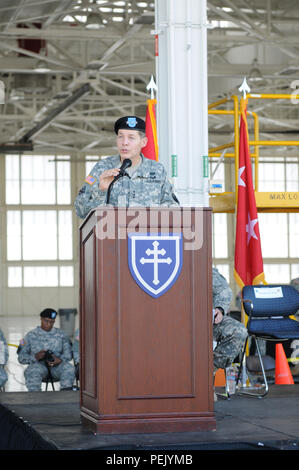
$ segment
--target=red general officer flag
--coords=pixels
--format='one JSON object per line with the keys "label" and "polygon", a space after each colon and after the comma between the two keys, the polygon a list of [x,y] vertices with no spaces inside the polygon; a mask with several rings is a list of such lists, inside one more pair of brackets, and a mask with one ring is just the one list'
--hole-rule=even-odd
{"label": "red general officer flag", "polygon": [[157,101],[154,99],[148,99],[147,102],[147,109],[145,122],[146,124],[146,135],[148,140],[147,144],[143,149],[142,153],[146,158],[158,161],[158,147],[157,136],[156,115],[156,111],[155,109]]}
{"label": "red general officer flag", "polygon": [[240,106],[241,115],[240,120],[239,155],[238,180],[238,199],[236,225],[235,256],[235,265],[234,276],[236,281],[240,288],[246,285],[253,285],[265,283],[264,277],[260,235],[257,211],[254,191],[253,187],[251,161],[250,158],[248,133],[246,112],[247,104],[247,100],[241,97]]}

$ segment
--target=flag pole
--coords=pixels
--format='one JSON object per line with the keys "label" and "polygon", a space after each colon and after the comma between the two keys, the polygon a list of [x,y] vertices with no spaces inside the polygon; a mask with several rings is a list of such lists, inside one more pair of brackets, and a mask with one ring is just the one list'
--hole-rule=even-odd
{"label": "flag pole", "polygon": [[[246,359],[249,355],[249,345],[247,341],[246,350],[246,351],[243,358],[242,375],[241,380],[242,386],[243,388],[251,385],[250,384],[249,378],[247,374],[246,363]],[[250,89],[247,83],[246,78],[245,76],[239,89],[240,92],[243,93],[243,98],[241,98],[240,103],[240,111],[239,113],[240,117],[243,111],[241,108],[242,106],[244,109],[244,101],[246,101],[247,97],[247,91],[249,94],[250,90]],[[242,323],[246,326],[248,320],[246,319],[244,307],[242,300],[241,302],[241,319]],[[238,186],[236,188],[236,208],[237,206],[238,200],[237,196]],[[238,172],[239,170],[239,162],[238,160],[237,164]],[[248,128],[247,131],[248,133]],[[239,156],[239,151],[238,154]]]}
{"label": "flag pole", "polygon": [[[252,285],[261,283],[265,283],[264,278],[262,252],[257,210],[253,185],[247,118],[247,94],[250,90],[245,77],[239,89],[243,95],[240,100],[240,107],[239,111],[240,119],[239,146],[239,156],[236,169],[238,178],[236,191],[238,191],[238,198],[236,195],[236,231],[235,254],[235,262],[234,277],[241,291],[243,286],[248,284]],[[246,359],[249,354],[249,345],[247,341],[246,352],[243,358],[244,363],[242,368],[243,372],[241,381],[243,387],[250,386],[250,381],[245,368]],[[241,320],[246,327],[248,319],[246,317],[242,301],[241,310]]]}
{"label": "flag pole", "polygon": [[147,158],[158,161],[158,140],[157,135],[156,112],[155,108],[157,101],[155,98],[155,94],[157,91],[157,87],[152,74],[152,76],[146,88],[150,93],[151,98],[147,100],[147,108],[145,121],[146,127],[145,133],[148,140],[147,144],[143,149],[143,155]]}
{"label": "flag pole", "polygon": [[[239,89],[240,92],[243,93],[243,99],[246,100],[247,94],[248,92],[249,94],[251,90],[248,84],[247,83],[246,77],[244,77],[243,81]],[[235,192],[235,205],[237,209],[238,199],[238,182],[236,183]],[[235,163],[238,169],[239,167],[239,150],[238,152],[238,161],[236,162]],[[241,111],[239,108],[239,116],[241,115]],[[241,102],[240,104],[240,109],[241,107]],[[239,142],[238,140],[238,144],[239,146]],[[236,156],[236,152],[235,150],[235,154]]]}

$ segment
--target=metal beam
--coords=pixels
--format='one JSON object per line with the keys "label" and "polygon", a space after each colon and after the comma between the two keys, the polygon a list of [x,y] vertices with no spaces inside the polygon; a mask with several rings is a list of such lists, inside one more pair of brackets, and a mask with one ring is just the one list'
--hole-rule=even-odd
{"label": "metal beam", "polygon": [[60,105],[49,113],[49,115],[47,116],[23,136],[19,141],[19,143],[24,143],[28,142],[30,138],[42,131],[52,121],[60,114],[64,111],[71,106],[82,97],[82,96],[90,91],[90,86],[88,82],[81,87],[72,93],[72,95],[68,98]]}
{"label": "metal beam", "polygon": [[32,142],[29,142],[25,143],[20,143],[6,144],[0,145],[0,154],[18,154],[25,151],[33,151],[33,146]]}

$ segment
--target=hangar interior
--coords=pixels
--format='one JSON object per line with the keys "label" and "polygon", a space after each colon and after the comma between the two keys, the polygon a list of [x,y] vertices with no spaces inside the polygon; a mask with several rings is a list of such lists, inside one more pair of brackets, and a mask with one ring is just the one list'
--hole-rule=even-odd
{"label": "hangar interior", "polygon": [[[80,222],[73,209],[73,202],[85,177],[97,160],[116,153],[113,125],[118,116],[130,114],[145,117],[147,100],[150,96],[147,86],[155,72],[155,3],[150,1],[64,0],[0,0],[0,81],[2,94],[0,123],[0,218],[0,284],[1,288],[0,313],[4,327],[17,324],[20,316],[23,332],[36,325],[36,317],[45,306],[60,308],[78,308],[78,229]],[[299,276],[299,132],[298,127],[299,61],[298,38],[299,6],[297,0],[208,0],[207,5],[208,78],[210,179],[222,182],[223,193],[211,194],[210,202],[213,208],[213,263],[229,281],[235,297],[239,291],[233,277],[235,228],[235,170],[234,147],[235,125],[233,113],[235,96],[241,99],[239,88],[245,76],[252,95],[248,103],[248,128],[253,152],[258,156],[253,162],[255,185],[259,193],[257,200],[266,281],[286,283]],[[272,205],[265,204],[265,194],[271,194]],[[10,341],[17,342],[21,331],[15,332]],[[255,115],[258,120],[258,135],[256,125]]]}

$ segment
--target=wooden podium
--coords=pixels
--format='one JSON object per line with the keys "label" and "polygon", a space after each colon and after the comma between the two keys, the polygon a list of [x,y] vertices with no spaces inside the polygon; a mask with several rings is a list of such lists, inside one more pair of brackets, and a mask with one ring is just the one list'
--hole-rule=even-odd
{"label": "wooden podium", "polygon": [[[212,329],[212,285],[211,208],[190,208],[186,217],[186,208],[137,208],[123,209],[104,207],[90,212],[80,227],[80,402],[82,424],[96,433],[147,433],[213,430],[217,427],[214,415]],[[180,273],[172,286],[156,299],[141,288],[131,274],[128,261],[128,232],[144,233],[183,233],[183,260]],[[197,249],[190,249],[192,236],[197,237]]]}

